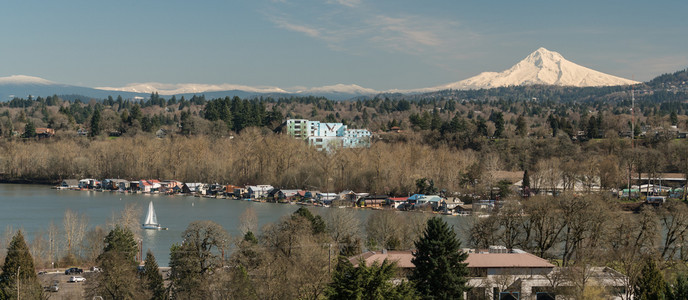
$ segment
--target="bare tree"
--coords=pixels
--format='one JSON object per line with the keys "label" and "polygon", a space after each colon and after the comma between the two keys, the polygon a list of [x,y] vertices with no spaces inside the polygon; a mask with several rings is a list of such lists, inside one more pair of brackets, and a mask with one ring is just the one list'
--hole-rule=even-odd
{"label": "bare tree", "polygon": [[69,209],[64,212],[63,222],[65,238],[65,243],[67,254],[76,256],[80,254],[81,250],[79,247],[79,252],[74,251],[81,243],[86,232],[88,224],[88,219],[86,215],[82,214],[81,215]]}
{"label": "bare tree", "polygon": [[254,208],[249,205],[240,216],[239,221],[240,219],[239,230],[242,235],[244,235],[248,232],[257,233],[258,225],[258,219]]}
{"label": "bare tree", "polygon": [[402,217],[397,212],[386,210],[374,211],[367,219],[365,227],[368,247],[372,249],[398,249],[401,243],[401,231],[400,229],[403,223]]}

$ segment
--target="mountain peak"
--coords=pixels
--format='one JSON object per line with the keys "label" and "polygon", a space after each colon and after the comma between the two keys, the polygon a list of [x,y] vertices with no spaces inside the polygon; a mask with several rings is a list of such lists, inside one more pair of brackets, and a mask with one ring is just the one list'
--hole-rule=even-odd
{"label": "mountain peak", "polygon": [[526,85],[549,85],[583,87],[598,86],[610,86],[636,84],[637,82],[596,71],[576,64],[567,60],[557,52],[548,50],[544,47],[540,47],[515,65],[502,72],[485,72],[473,77],[458,82],[436,87],[436,89],[476,89]]}

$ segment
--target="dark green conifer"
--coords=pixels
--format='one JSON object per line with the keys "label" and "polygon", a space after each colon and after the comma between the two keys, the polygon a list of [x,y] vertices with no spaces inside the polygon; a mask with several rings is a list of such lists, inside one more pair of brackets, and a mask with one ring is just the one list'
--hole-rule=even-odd
{"label": "dark green conifer", "polygon": [[415,244],[416,250],[412,262],[415,266],[410,278],[420,295],[426,299],[463,299],[463,292],[468,290],[467,284],[468,268],[464,262],[468,255],[460,251],[460,242],[452,228],[443,220],[438,217],[434,217],[427,221],[427,226],[422,237]]}

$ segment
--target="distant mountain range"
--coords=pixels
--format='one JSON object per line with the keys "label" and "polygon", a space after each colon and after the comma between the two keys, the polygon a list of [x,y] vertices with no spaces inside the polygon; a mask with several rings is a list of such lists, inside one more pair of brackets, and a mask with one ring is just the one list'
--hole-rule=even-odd
{"label": "distant mountain range", "polygon": [[512,67],[502,72],[485,72],[478,75],[461,81],[433,87],[410,90],[401,90],[379,91],[352,84],[347,85],[343,84],[311,88],[285,89],[277,87],[261,86],[257,87],[229,84],[212,85],[208,84],[190,84],[139,83],[118,87],[100,87],[92,88],[61,84],[37,77],[18,75],[0,78],[0,102],[16,97],[62,95],[79,95],[91,98],[103,99],[108,97],[120,95],[125,98],[147,97],[154,92],[167,96],[175,95],[188,97],[203,94],[211,98],[230,96],[249,97],[262,95],[275,97],[295,95],[302,96],[321,96],[336,100],[341,100],[364,96],[371,96],[382,93],[424,93],[450,89],[463,90],[528,85],[548,85],[582,87],[616,86],[634,84],[638,82],[599,72],[576,64],[567,60],[560,53],[540,48]]}

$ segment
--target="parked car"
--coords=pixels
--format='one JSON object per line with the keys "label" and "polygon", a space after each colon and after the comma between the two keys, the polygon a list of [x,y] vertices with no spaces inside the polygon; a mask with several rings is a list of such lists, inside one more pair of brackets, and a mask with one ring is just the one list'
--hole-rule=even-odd
{"label": "parked car", "polygon": [[65,275],[81,274],[83,273],[83,269],[77,268],[70,268],[65,271]]}
{"label": "parked car", "polygon": [[48,291],[53,292],[58,292],[59,290],[59,283],[55,282],[50,286],[49,285]]}
{"label": "parked car", "polygon": [[70,282],[82,282],[86,280],[84,277],[80,276],[71,276],[69,280],[67,281]]}
{"label": "parked car", "polygon": [[101,268],[96,266],[92,266],[91,269],[92,272],[102,272],[102,269]]}

